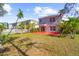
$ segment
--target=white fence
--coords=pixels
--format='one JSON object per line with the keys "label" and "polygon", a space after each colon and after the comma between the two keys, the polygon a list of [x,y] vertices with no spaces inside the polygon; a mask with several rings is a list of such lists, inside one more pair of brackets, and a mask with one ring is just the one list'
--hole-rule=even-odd
{"label": "white fence", "polygon": [[25,33],[30,32],[26,29],[13,29],[12,32],[11,29],[4,29],[2,32],[2,34],[7,34],[11,31],[11,35],[12,34],[17,33]]}

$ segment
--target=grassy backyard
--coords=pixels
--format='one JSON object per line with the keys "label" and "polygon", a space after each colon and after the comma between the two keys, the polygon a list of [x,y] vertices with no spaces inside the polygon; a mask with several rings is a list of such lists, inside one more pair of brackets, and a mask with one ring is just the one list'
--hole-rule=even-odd
{"label": "grassy backyard", "polygon": [[55,56],[60,55],[58,56],[62,55],[60,56],[66,55],[64,56],[69,55],[69,56],[72,55],[79,55],[79,35],[76,35],[75,39],[70,39],[70,37],[69,36],[65,37],[55,37],[47,35],[43,35],[39,34],[41,35],[37,34],[39,35],[31,33],[26,33],[28,34],[12,34],[11,37],[15,38],[10,42],[8,42],[3,46],[7,48],[7,49],[4,53],[0,53],[0,55],[14,55],[12,56],[16,55],[14,56],[20,55],[35,56]]}

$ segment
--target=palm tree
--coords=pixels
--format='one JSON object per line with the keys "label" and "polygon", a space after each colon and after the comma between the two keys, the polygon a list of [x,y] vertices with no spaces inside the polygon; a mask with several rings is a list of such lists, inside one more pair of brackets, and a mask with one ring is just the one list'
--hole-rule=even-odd
{"label": "palm tree", "polygon": [[71,17],[67,18],[70,20],[68,21],[64,21],[61,23],[59,25],[60,30],[61,34],[64,34],[62,35],[66,34],[70,34],[70,36],[73,40],[74,39],[77,29],[79,29],[79,25],[78,27],[79,23],[79,22],[78,18]]}
{"label": "palm tree", "polygon": [[[24,17],[23,14],[23,12],[20,8],[17,15],[17,19],[15,24],[17,27],[17,24],[18,20]],[[11,30],[8,34],[7,36],[9,36],[10,32],[11,33],[15,26],[14,25],[12,29],[11,27]]]}
{"label": "palm tree", "polygon": [[67,24],[69,28],[72,40],[73,39],[74,39],[76,32],[78,28],[79,22],[78,18],[71,17],[73,18],[69,18],[68,24]]}
{"label": "palm tree", "polygon": [[32,32],[36,30],[35,26],[37,22],[36,21],[32,21],[30,22],[26,25],[26,29],[30,30],[28,31],[31,32]]}
{"label": "palm tree", "polygon": [[24,27],[26,27],[26,23],[25,25],[22,21],[21,23],[18,23],[16,27],[17,27],[17,28],[22,30],[22,34],[23,33],[23,29],[27,29]]}
{"label": "palm tree", "polygon": [[25,29],[25,24],[22,22],[18,24],[17,27],[19,29]]}
{"label": "palm tree", "polygon": [[19,11],[17,15],[17,19],[20,19],[24,17],[23,14],[23,12],[20,8]]}

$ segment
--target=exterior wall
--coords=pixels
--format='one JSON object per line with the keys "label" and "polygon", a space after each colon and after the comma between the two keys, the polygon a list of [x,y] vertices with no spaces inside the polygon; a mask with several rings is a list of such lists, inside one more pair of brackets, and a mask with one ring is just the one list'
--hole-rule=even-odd
{"label": "exterior wall", "polygon": [[[58,27],[57,26],[61,20],[61,16],[50,17],[49,15],[49,17],[41,18],[39,20],[39,25],[41,29],[41,26],[45,26],[46,24],[45,31],[47,32],[52,32],[53,30],[52,31],[50,30],[50,26],[53,26],[51,27],[55,26],[56,28],[55,32],[56,31],[58,31]],[[52,22],[54,21],[50,22],[50,19],[54,20],[56,21]]]}
{"label": "exterior wall", "polygon": [[9,29],[13,28],[12,24],[9,24]]}
{"label": "exterior wall", "polygon": [[[48,24],[49,23],[49,19],[47,18],[41,18],[43,19],[39,19],[39,24]],[[40,20],[41,20],[41,21],[40,22]]]}

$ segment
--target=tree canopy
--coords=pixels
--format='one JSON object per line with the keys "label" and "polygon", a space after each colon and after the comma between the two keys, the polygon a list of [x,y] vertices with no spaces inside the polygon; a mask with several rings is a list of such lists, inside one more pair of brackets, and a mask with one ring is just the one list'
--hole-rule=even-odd
{"label": "tree canopy", "polygon": [[0,17],[5,15],[7,12],[8,11],[4,10],[3,6],[5,5],[2,3],[0,3]]}

